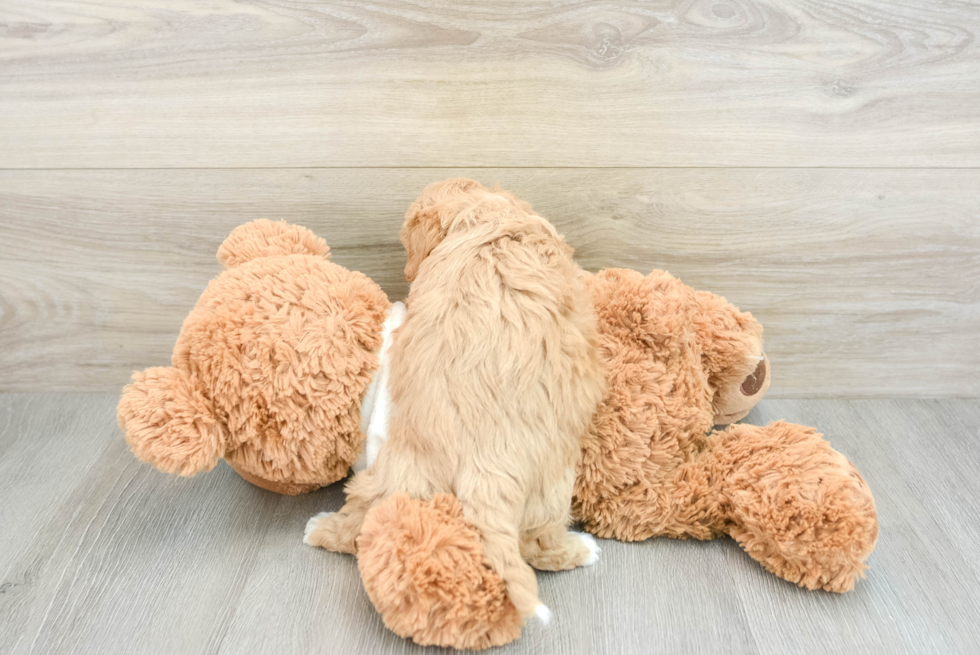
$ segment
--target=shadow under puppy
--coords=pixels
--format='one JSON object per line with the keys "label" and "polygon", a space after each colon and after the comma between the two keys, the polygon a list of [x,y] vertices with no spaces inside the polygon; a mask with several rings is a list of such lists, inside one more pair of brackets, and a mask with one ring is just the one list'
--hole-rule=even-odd
{"label": "shadow under puppy", "polygon": [[318,515],[308,523],[306,543],[354,554],[365,516],[370,508],[392,494],[405,493],[414,498],[429,499],[438,494],[454,494],[462,505],[464,518],[478,529],[485,557],[505,582],[507,593],[522,618],[536,614],[546,621],[550,613],[540,602],[534,568],[557,571],[595,562],[599,550],[590,536],[569,531],[571,501],[582,438],[604,392],[604,377],[597,353],[595,320],[581,270],[573,260],[573,251],[549,222],[508,192],[487,189],[473,180],[455,179],[430,185],[408,210],[400,237],[409,254],[405,274],[412,283],[404,324],[397,330],[391,350],[390,389],[392,408],[389,439],[382,447],[374,464],[354,477],[347,487],[347,502],[339,512]]}

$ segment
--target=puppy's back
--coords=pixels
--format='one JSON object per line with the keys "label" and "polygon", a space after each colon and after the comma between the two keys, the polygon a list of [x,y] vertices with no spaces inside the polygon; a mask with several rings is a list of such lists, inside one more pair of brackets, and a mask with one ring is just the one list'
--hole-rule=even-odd
{"label": "puppy's back", "polygon": [[419,268],[408,299],[408,314],[392,349],[391,396],[397,411],[391,422],[392,446],[411,453],[419,468],[435,481],[432,490],[454,492],[463,503],[468,518],[480,528],[487,556],[507,582],[512,599],[525,617],[539,604],[532,570],[523,562],[519,550],[519,533],[528,496],[560,485],[578,460],[581,437],[601,397],[603,378],[596,354],[594,317],[571,250],[548,222],[509,202],[493,199],[469,214],[474,219],[455,222]]}
{"label": "puppy's back", "polygon": [[[571,250],[547,221],[504,204],[492,219],[451,231],[421,267],[408,299],[408,314],[393,348],[392,365],[392,400],[416,430],[426,427],[422,435],[431,449],[444,449],[463,455],[472,446],[472,455],[504,460],[511,475],[519,476],[518,464],[528,459],[537,459],[540,452],[576,457],[580,438],[600,398],[602,377],[595,349],[595,320]],[[540,460],[526,473],[538,476]]]}

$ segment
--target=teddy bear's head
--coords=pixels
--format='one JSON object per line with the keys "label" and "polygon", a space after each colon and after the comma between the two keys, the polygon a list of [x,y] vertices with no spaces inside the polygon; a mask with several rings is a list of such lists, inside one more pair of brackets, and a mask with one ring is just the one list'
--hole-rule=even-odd
{"label": "teddy bear's head", "polygon": [[706,436],[714,425],[730,423],[744,416],[764,393],[769,378],[767,364],[762,369],[766,374],[759,387],[745,381],[763,364],[761,327],[749,314],[741,312],[719,296],[696,291],[665,271],[656,270],[647,275],[628,269],[606,269],[585,278],[596,314],[601,358],[606,370],[606,394],[583,441],[582,455],[573,500],[573,514],[585,522],[588,530],[597,536],[642,540],[654,534],[686,534],[683,520],[676,526],[638,519],[658,515],[649,508],[667,506],[649,496],[650,489],[662,489],[676,462],[687,461],[703,448]]}
{"label": "teddy bear's head", "polygon": [[769,363],[763,351],[762,327],[749,313],[740,311],[722,297],[706,292],[695,291],[665,271],[655,271],[645,276],[635,271],[623,269],[607,269],[586,278],[597,316],[603,357],[609,369],[607,376],[610,389],[617,389],[619,379],[628,382],[620,402],[613,395],[600,410],[622,414],[623,403],[640,403],[650,411],[663,405],[656,422],[675,421],[680,416],[697,416],[698,425],[726,425],[744,418],[766,392],[770,383]]}
{"label": "teddy bear's head", "polygon": [[749,312],[743,312],[723,298],[708,292],[696,291],[693,295],[692,319],[712,395],[713,421],[714,425],[727,425],[743,419],[767,392],[771,381],[769,361],[763,350],[762,327]]}
{"label": "teddy bear's head", "polygon": [[137,372],[119,402],[118,420],[135,455],[166,472],[187,476],[211,469],[223,457],[246,479],[259,486],[282,493],[296,494],[325,486],[343,477],[358,456],[363,439],[359,404],[376,368],[388,301],[380,287],[365,276],[330,262],[327,243],[303,227],[260,219],[236,228],[218,249],[218,259],[227,269],[211,281],[185,320],[173,352],[172,365]]}

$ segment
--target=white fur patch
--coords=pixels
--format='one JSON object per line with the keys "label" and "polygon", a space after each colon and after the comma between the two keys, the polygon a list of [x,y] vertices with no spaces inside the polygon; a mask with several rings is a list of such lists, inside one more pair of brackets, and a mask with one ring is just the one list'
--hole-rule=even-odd
{"label": "white fur patch", "polygon": [[309,538],[312,533],[317,527],[321,521],[335,513],[333,512],[322,512],[310,518],[308,521],[305,528],[303,542],[308,545],[312,545]]}
{"label": "white fur patch", "polygon": [[551,611],[548,607],[543,604],[538,604],[535,609],[535,615],[538,620],[544,625],[548,625],[551,621],[553,616]]}
{"label": "white fur patch", "polygon": [[582,563],[582,566],[591,566],[598,562],[601,551],[601,548],[598,544],[593,536],[585,533],[575,532],[571,532],[581,539],[585,546],[589,549],[590,553],[589,557]]}
{"label": "white fur patch", "polygon": [[392,332],[405,321],[406,308],[403,302],[396,302],[391,306],[383,327],[383,343],[378,353],[379,367],[375,372],[362,400],[361,410],[362,422],[362,430],[366,436],[360,456],[352,466],[355,473],[359,473],[373,464],[381,447],[388,440],[388,424],[391,411],[391,402],[388,381],[390,366],[389,350],[393,339]]}

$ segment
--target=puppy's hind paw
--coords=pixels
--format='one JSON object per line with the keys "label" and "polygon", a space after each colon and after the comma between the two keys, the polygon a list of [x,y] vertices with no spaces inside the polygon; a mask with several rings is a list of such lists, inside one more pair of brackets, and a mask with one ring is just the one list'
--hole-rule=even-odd
{"label": "puppy's hind paw", "polygon": [[303,542],[312,546],[322,546],[322,544],[317,542],[315,538],[311,539],[314,533],[320,525],[322,521],[326,520],[335,512],[321,512],[308,520],[305,528]]}
{"label": "puppy's hind paw", "polygon": [[573,532],[583,543],[589,551],[589,556],[580,564],[583,566],[591,566],[598,562],[601,551],[601,548],[592,535],[585,533]]}
{"label": "puppy's hind paw", "polygon": [[535,609],[535,617],[545,626],[549,625],[553,617],[551,610],[543,604],[538,604]]}

